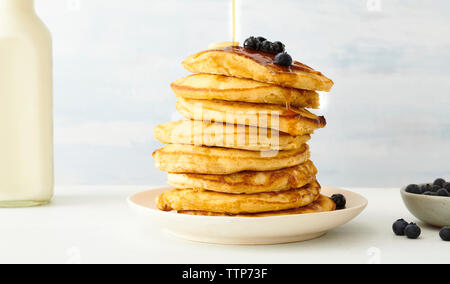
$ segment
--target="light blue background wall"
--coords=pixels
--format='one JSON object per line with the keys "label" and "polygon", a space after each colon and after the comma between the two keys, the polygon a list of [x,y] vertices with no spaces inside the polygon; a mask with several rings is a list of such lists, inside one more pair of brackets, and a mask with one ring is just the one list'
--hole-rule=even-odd
{"label": "light blue background wall", "polygon": [[[311,143],[313,158],[320,170],[320,181],[324,184],[344,186],[397,186],[413,181],[429,180],[439,176],[450,176],[450,0],[277,0],[241,0],[239,4],[239,34],[241,42],[248,35],[262,35],[285,42],[290,53],[297,59],[322,71],[336,81],[335,88],[326,98],[324,112],[329,126],[315,135]],[[161,145],[153,139],[152,130],[155,125],[178,117],[175,111],[175,99],[169,87],[170,82],[186,74],[179,63],[187,55],[206,48],[210,42],[230,40],[230,0],[36,0],[39,13],[52,31],[54,39],[55,67],[55,106],[56,180],[58,184],[165,184],[165,174],[155,170],[151,153]]]}

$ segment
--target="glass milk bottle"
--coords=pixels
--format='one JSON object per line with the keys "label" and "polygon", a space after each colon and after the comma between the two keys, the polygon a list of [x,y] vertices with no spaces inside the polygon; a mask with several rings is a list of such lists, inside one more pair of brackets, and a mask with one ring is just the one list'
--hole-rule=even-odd
{"label": "glass milk bottle", "polygon": [[34,0],[0,0],[0,207],[24,207],[41,205],[49,202],[53,194],[53,129],[52,106],[52,42],[50,32],[36,14],[34,7]]}

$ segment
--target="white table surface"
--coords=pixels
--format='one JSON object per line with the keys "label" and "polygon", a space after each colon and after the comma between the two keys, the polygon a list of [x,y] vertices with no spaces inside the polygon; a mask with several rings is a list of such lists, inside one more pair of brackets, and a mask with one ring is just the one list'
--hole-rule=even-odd
{"label": "white table surface", "polygon": [[244,264],[263,263],[450,263],[450,243],[441,241],[438,234],[439,230],[422,224],[423,233],[420,240],[409,240],[404,237],[395,237],[391,230],[392,223],[399,218],[416,221],[403,205],[398,189],[351,189],[369,198],[369,206],[363,214],[349,224],[330,232],[322,238],[307,242],[281,245],[263,246],[230,246],[214,245],[190,242],[168,236],[157,227],[150,231],[143,231],[136,219],[133,211],[128,208],[126,197],[133,193],[151,188],[143,186],[83,186],[81,187],[60,187],[56,189],[56,195],[52,204],[47,206],[23,209],[0,209],[0,263],[240,263]]}

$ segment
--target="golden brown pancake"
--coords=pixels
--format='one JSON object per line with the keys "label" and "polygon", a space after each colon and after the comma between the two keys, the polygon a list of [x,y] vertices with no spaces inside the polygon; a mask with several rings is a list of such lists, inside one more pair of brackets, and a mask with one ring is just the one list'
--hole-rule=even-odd
{"label": "golden brown pancake", "polygon": [[316,180],[317,170],[312,161],[308,161],[300,165],[279,170],[273,171],[259,172],[249,171],[228,175],[187,174],[168,174],[168,183],[175,188],[182,189],[201,189],[219,192],[237,194],[249,194],[265,192],[272,192],[288,190],[300,188]]}
{"label": "golden brown pancake", "polygon": [[288,151],[267,151],[261,152],[222,148],[186,145],[170,144],[153,153],[154,160],[157,168],[170,173],[186,173],[209,174],[216,174],[223,175],[236,173],[244,171],[271,171],[294,166],[304,163],[309,159],[310,153],[308,145],[304,144],[300,149]]}
{"label": "golden brown pancake", "polygon": [[320,185],[316,181],[302,188],[279,192],[262,193],[252,194],[233,194],[191,189],[175,189],[164,193],[159,196],[156,201],[158,209],[165,211],[204,211],[231,214],[254,213],[287,210],[306,206],[316,201],[320,195]]}
{"label": "golden brown pancake", "polygon": [[243,214],[236,214],[238,215],[219,213],[215,212],[199,211],[178,211],[179,214],[183,214],[203,216],[217,216],[240,217],[268,217],[288,215],[309,214],[325,212],[335,211],[336,207],[335,203],[329,198],[323,195],[320,195],[319,199],[307,206],[294,209],[278,211],[267,212],[263,213]]}
{"label": "golden brown pancake", "polygon": [[296,136],[312,133],[317,129],[322,128],[326,126],[326,121],[324,117],[315,115],[305,109],[287,109],[281,105],[258,104],[253,103],[233,102],[214,100],[199,100],[179,98],[177,101],[177,109],[181,115],[185,118],[202,121],[223,122],[230,124],[237,124],[246,125],[263,128],[270,128]]}
{"label": "golden brown pancake", "polygon": [[171,86],[177,97],[191,99],[237,101],[241,102],[258,103],[273,104],[298,108],[313,108],[317,109],[320,105],[318,92],[303,90],[275,85],[247,79],[217,75],[209,74],[195,74],[178,80],[172,83]]}
{"label": "golden brown pancake", "polygon": [[308,66],[296,61],[290,67],[284,67],[273,63],[274,55],[258,51],[254,51],[240,47],[227,47],[222,49],[217,49],[207,50],[188,57],[182,64],[189,71],[193,73],[204,73],[251,79],[262,82],[300,89],[323,91],[330,91],[333,85],[333,81],[326,77],[324,75]]}
{"label": "golden brown pancake", "polygon": [[254,151],[281,150],[293,150],[301,148],[301,146],[310,140],[310,135],[306,134],[301,136],[293,136],[274,130],[240,125],[236,125],[187,120],[183,121],[168,122],[158,126],[154,130],[154,135],[157,140],[166,144],[184,144],[202,146],[210,146],[240,149]]}

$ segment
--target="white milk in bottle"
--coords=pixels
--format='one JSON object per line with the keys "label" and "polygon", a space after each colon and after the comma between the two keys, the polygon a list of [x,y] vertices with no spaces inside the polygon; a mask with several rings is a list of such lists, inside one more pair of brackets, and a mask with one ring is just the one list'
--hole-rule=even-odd
{"label": "white milk in bottle", "polygon": [[0,0],[0,207],[22,207],[39,205],[48,203],[53,196],[53,130],[52,107],[52,44],[50,32],[36,14],[34,7],[34,0]]}

